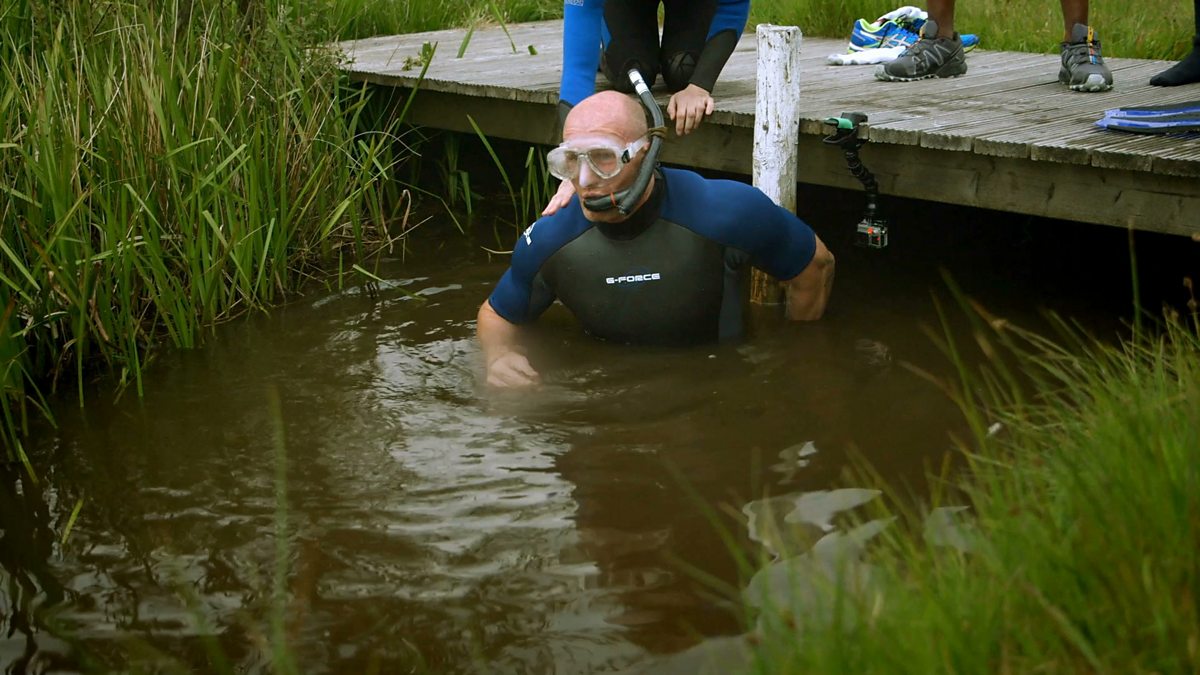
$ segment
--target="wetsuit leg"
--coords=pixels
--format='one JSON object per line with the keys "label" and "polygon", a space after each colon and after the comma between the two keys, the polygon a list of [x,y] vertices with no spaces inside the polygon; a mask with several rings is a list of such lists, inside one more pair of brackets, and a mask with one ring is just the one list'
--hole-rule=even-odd
{"label": "wetsuit leg", "polygon": [[1169,69],[1154,76],[1150,81],[1150,85],[1161,86],[1176,86],[1189,83],[1200,82],[1200,0],[1194,0],[1193,5],[1195,28],[1192,51],[1181,61]]}
{"label": "wetsuit leg", "polygon": [[653,86],[661,67],[658,58],[659,46],[658,23],[657,14],[658,0],[605,0],[604,19],[612,39],[606,46],[602,60],[602,70],[616,90],[628,93],[633,91],[627,75],[629,69],[636,68],[649,86]]}
{"label": "wetsuit leg", "polygon": [[663,0],[664,10],[664,21],[660,59],[664,80],[671,91],[680,91],[690,83],[698,61],[707,41],[709,29],[717,8],[717,0]]}

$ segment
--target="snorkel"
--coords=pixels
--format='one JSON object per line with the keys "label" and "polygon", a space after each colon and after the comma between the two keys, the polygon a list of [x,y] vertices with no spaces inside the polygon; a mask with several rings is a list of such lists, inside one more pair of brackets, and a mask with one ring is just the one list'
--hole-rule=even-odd
{"label": "snorkel", "polygon": [[623,215],[629,215],[635,208],[638,202],[645,192],[657,165],[657,161],[665,133],[664,121],[661,111],[640,74],[636,69],[629,69],[628,75],[638,97],[645,108],[649,111],[655,126],[647,131],[650,136],[650,144],[634,182],[629,188],[604,196],[584,200],[584,207],[592,211],[607,211],[615,208]]}

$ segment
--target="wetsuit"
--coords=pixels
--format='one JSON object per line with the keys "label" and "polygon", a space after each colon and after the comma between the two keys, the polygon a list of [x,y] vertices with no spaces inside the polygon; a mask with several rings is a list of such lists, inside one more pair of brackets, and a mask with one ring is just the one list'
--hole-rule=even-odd
{"label": "wetsuit", "polygon": [[488,300],[499,316],[516,325],[532,322],[557,298],[581,321],[586,332],[597,337],[622,343],[677,344],[709,342],[738,336],[742,330],[742,307],[748,262],[781,279],[790,279],[804,270],[815,254],[815,235],[809,226],[751,186],[734,181],[706,179],[688,170],[662,169],[649,200],[625,222],[610,224],[586,221],[576,198],[552,216],[540,218],[519,237],[510,266]]}
{"label": "wetsuit", "polygon": [[664,0],[664,23],[661,46],[659,40],[657,17],[658,0],[564,0],[563,66],[560,84],[560,109],[567,109],[595,92],[595,77],[603,52],[605,74],[618,90],[631,91],[625,72],[631,67],[636,67],[651,87],[660,73],[673,92],[693,83],[711,92],[721,71],[741,36],[749,14],[749,0]]}

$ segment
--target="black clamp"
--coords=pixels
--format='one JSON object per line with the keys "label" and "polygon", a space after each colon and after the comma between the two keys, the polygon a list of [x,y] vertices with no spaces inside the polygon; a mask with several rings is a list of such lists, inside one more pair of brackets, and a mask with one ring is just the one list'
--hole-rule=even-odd
{"label": "black clamp", "polygon": [[855,243],[863,247],[881,249],[888,245],[888,223],[877,216],[878,183],[874,176],[863,164],[859,155],[859,150],[868,140],[859,135],[860,126],[868,121],[867,114],[856,112],[843,112],[840,117],[831,117],[824,120],[825,124],[833,127],[832,133],[822,139],[824,143],[841,147],[851,174],[863,184],[866,198],[863,219],[857,225]]}
{"label": "black clamp", "polygon": [[824,123],[833,127],[833,133],[823,139],[824,143],[841,146],[846,150],[852,149],[856,150],[866,143],[867,141],[858,135],[860,125],[868,121],[867,114],[855,112],[848,112],[839,117],[825,118]]}

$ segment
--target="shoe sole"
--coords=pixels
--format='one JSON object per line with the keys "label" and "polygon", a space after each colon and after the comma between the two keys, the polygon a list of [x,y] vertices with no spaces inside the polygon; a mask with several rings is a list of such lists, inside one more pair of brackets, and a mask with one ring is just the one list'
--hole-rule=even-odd
{"label": "shoe sole", "polygon": [[1064,84],[1067,84],[1070,89],[1074,91],[1085,92],[1097,92],[1106,91],[1112,89],[1112,84],[1106,81],[1102,74],[1090,74],[1084,83],[1070,84],[1069,79],[1069,74],[1064,71],[1060,71],[1059,81]]}
{"label": "shoe sole", "polygon": [[919,81],[929,79],[947,79],[961,76],[966,73],[965,65],[961,71],[946,73],[939,71],[919,76],[910,77],[891,75],[881,68],[875,72],[875,78],[881,81],[906,82]]}

